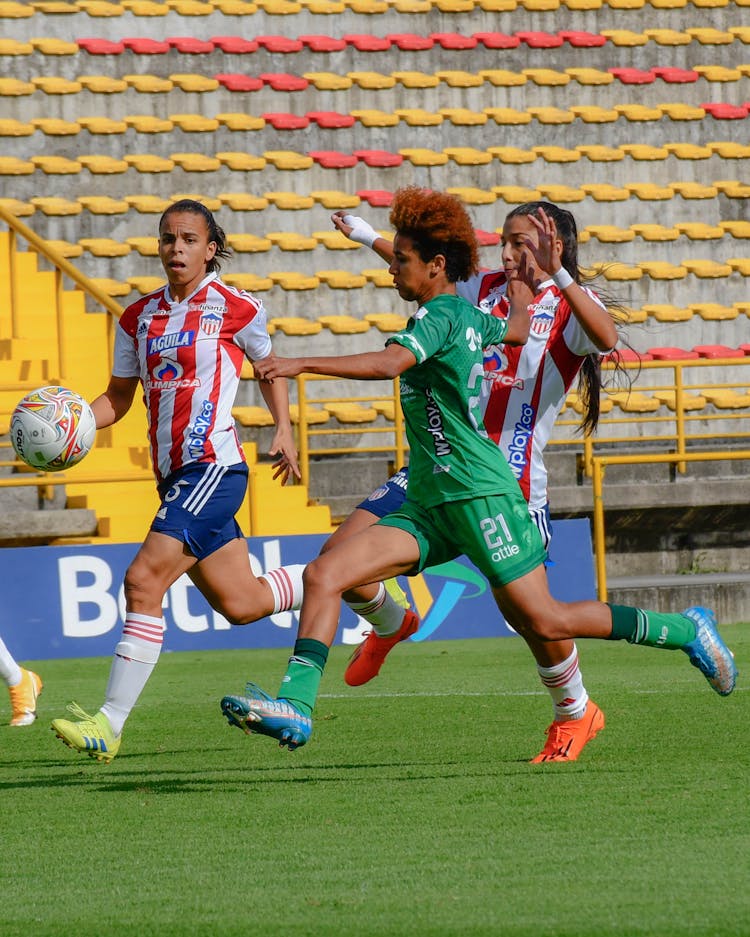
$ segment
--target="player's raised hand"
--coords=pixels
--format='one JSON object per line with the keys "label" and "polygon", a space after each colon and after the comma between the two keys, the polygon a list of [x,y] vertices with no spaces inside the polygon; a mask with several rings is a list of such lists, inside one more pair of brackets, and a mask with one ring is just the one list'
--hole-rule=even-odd
{"label": "player's raised hand", "polygon": [[528,220],[537,229],[537,240],[527,238],[526,245],[534,257],[535,262],[540,270],[545,273],[551,275],[560,269],[562,265],[562,242],[558,235],[554,221],[540,208],[538,218],[533,213],[526,216]]}
{"label": "player's raised hand", "polygon": [[369,247],[373,246],[374,242],[378,239],[379,235],[371,225],[361,217],[353,215],[342,210],[332,213],[331,219],[335,227],[351,240]]}

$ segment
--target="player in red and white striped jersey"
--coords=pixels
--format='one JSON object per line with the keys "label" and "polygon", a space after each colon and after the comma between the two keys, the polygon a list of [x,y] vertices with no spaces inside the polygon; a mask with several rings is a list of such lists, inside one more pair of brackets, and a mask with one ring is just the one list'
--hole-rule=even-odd
{"label": "player in red and white striped jersey", "polygon": [[[161,655],[164,626],[161,604],[168,589],[182,574],[187,574],[213,607],[234,624],[245,624],[277,612],[301,607],[302,565],[281,567],[256,577],[251,570],[246,542],[235,519],[247,489],[248,469],[231,414],[245,357],[254,362],[270,355],[272,348],[262,303],[249,294],[230,288],[219,279],[220,259],[229,255],[223,231],[202,203],[187,198],[169,206],[159,223],[159,255],[169,283],[126,308],[117,327],[113,369],[106,391],[91,403],[98,429],[114,424],[128,412],[140,383],[147,412],[149,440],[161,503],[145,540],[125,575],[126,618],[121,639],[116,648],[103,707],[92,717],[72,703],[78,721],[54,719],[53,730],[67,745],[108,763],[118,753],[123,726]],[[276,475],[283,482],[299,472],[290,419],[286,381],[259,384],[276,426],[270,450],[276,457]]]}

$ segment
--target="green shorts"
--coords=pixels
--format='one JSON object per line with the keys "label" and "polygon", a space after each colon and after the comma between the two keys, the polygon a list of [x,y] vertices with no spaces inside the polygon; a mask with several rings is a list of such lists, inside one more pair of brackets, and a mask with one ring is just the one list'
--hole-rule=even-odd
{"label": "green shorts", "polygon": [[413,535],[419,544],[420,560],[407,575],[415,575],[427,567],[439,565],[463,554],[485,575],[491,586],[505,585],[527,574],[545,561],[546,553],[538,529],[529,516],[528,506],[519,490],[518,494],[493,495],[462,500],[425,508],[407,498],[401,508],[379,520],[378,524],[399,528]]}

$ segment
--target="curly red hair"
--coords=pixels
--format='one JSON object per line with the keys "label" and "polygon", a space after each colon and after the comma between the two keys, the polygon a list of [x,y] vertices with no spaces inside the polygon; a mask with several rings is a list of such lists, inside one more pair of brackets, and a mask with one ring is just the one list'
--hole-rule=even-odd
{"label": "curly red hair", "polygon": [[440,254],[446,257],[446,273],[449,281],[466,280],[477,271],[479,262],[479,249],[473,224],[463,204],[454,196],[444,192],[434,191],[416,186],[406,186],[396,191],[389,218],[392,226],[400,234],[409,237],[422,260],[426,262]]}

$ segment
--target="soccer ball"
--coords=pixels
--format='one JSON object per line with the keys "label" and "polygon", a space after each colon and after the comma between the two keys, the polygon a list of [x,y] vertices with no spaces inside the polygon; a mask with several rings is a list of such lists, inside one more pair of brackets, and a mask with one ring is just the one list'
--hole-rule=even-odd
{"label": "soccer ball", "polygon": [[21,399],[11,416],[10,429],[11,442],[16,453],[21,460],[33,468],[50,472],[63,470],[80,462],[89,451],[94,443],[96,432],[95,418],[89,404],[76,392],[62,386],[45,386],[31,392]]}

